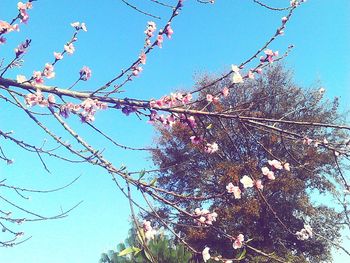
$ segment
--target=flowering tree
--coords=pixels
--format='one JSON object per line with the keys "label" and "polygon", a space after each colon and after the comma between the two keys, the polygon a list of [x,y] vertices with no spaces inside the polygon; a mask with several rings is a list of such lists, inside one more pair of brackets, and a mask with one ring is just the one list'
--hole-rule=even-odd
{"label": "flowering tree", "polygon": [[[322,150],[306,141],[291,141],[287,138],[281,137],[279,133],[267,133],[255,127],[227,119],[212,119],[206,133],[220,145],[220,151],[208,158],[207,153],[202,151],[201,144],[188,137],[189,130],[187,126],[176,125],[171,128],[159,126],[160,136],[158,140],[158,150],[153,152],[154,160],[160,169],[157,176],[159,187],[182,195],[175,196],[165,192],[163,196],[187,210],[197,211],[198,219],[204,223],[211,223],[198,207],[206,207],[205,214],[209,211],[214,211],[222,216],[215,217],[215,226],[229,233],[243,233],[251,239],[250,244],[268,251],[278,251],[278,255],[296,262],[322,262],[330,258],[333,245],[321,238],[309,238],[309,226],[295,236],[291,228],[300,229],[309,224],[318,230],[318,234],[334,241],[340,238],[339,227],[344,218],[341,211],[337,212],[333,206],[315,205],[312,196],[318,191],[332,195],[336,195],[337,184],[332,181],[338,177],[338,173],[332,152]],[[230,93],[225,101],[218,102],[210,106],[215,108],[232,106],[242,114],[263,118],[270,115],[279,120],[287,115],[300,121],[317,122],[321,120],[331,122],[341,117],[337,115],[337,100],[322,102],[323,89],[304,91],[291,82],[291,75],[279,65],[270,68],[260,76],[258,80],[244,83],[236,88],[234,93]],[[243,250],[231,250],[232,245],[218,233],[186,217],[180,217],[175,227],[193,246],[200,248],[206,245],[228,257],[232,257]],[[312,129],[299,126],[289,125],[289,131],[294,133],[324,137],[330,139],[336,137],[346,139],[346,133],[336,135],[322,127]],[[267,260],[251,251],[244,254],[251,262],[263,262]],[[165,218],[171,218],[173,211],[165,206],[159,208],[157,212]],[[224,80],[211,88],[215,90],[220,90],[231,82],[230,78]],[[205,78],[197,82],[198,87],[204,85],[211,79]],[[266,151],[272,153],[284,162],[266,156]],[[199,95],[204,98],[199,108],[206,106],[206,93]],[[239,248],[239,244],[235,242],[234,247]],[[303,163],[308,163],[307,167],[303,167]],[[254,176],[254,180],[250,179],[250,174]],[[325,224],[326,228],[318,227]]]}
{"label": "flowering tree", "polygon": [[[149,252],[147,242],[154,237],[155,231],[151,222],[139,223],[134,212],[135,207],[147,214],[171,233],[193,253],[199,255],[205,262],[212,257],[208,247],[197,248],[192,246],[176,230],[179,218],[188,218],[188,227],[210,228],[232,244],[232,251],[243,247],[271,260],[282,262],[286,260],[252,245],[249,238],[244,231],[229,234],[215,224],[220,219],[220,211],[210,211],[202,207],[187,209],[180,203],[191,197],[178,192],[173,192],[158,186],[156,178],[152,178],[153,171],[129,172],[124,166],[119,167],[83,136],[84,132],[74,128],[74,119],[78,118],[84,125],[96,135],[109,141],[111,146],[128,149],[153,151],[155,149],[137,149],[119,144],[113,136],[105,132],[95,124],[96,113],[100,111],[120,111],[127,116],[134,115],[151,123],[169,128],[184,127],[187,132],[187,138],[193,147],[210,159],[222,155],[224,147],[211,135],[211,124],[215,122],[228,120],[267,135],[279,137],[278,143],[287,140],[294,143],[304,145],[305,151],[316,146],[323,151],[331,153],[336,162],[338,188],[349,192],[349,186],[340,164],[349,155],[348,142],[341,136],[336,136],[330,141],[325,141],[323,134],[312,132],[321,127],[345,132],[350,128],[335,122],[328,123],[297,119],[298,117],[251,114],[249,107],[243,111],[229,103],[230,93],[246,82],[252,82],[273,62],[283,59],[290,52],[291,46],[281,55],[269,48],[270,44],[282,35],[293,13],[304,1],[291,0],[286,7],[279,8],[271,7],[259,1],[253,0],[260,6],[277,12],[285,12],[278,27],[265,43],[244,61],[235,65],[221,76],[195,88],[191,91],[182,92],[178,91],[158,99],[121,98],[121,92],[136,78],[140,76],[150,53],[159,48],[174,35],[173,21],[178,18],[185,4],[183,0],[173,1],[150,0],[149,2],[168,11],[166,21],[160,25],[152,21],[146,23],[141,52],[135,56],[132,63],[110,78],[105,84],[82,91],[76,90],[77,84],[84,84],[90,79],[92,72],[88,66],[82,67],[77,77],[69,87],[47,85],[48,81],[56,77],[55,68],[66,62],[66,57],[74,54],[79,34],[89,31],[87,25],[82,22],[72,22],[73,33],[60,50],[52,50],[51,58],[29,76],[21,73],[12,78],[11,71],[20,69],[32,41],[27,39],[18,45],[10,58],[3,58],[0,70],[0,98],[6,109],[15,108],[21,110],[29,121],[33,122],[38,128],[50,138],[55,147],[49,147],[46,143],[33,144],[22,138],[17,138],[12,131],[0,130],[0,137],[7,140],[23,149],[34,153],[39,159],[44,169],[48,170],[45,160],[45,155],[68,162],[82,162],[99,167],[111,176],[116,186],[125,196],[130,204],[131,213],[136,225],[141,247],[145,252]],[[246,194],[241,191],[247,188],[254,189],[277,220],[278,224],[285,226],[283,220],[276,214],[264,195],[263,188],[282,171],[286,172],[299,166],[306,166],[307,162],[265,148],[260,138],[254,138],[248,142],[264,149],[264,155],[254,163],[242,162],[243,166],[255,167],[223,189],[216,191],[233,193],[235,197]],[[11,246],[17,243],[21,232],[12,231],[11,224],[32,220],[41,220],[65,216],[67,212],[51,217],[44,217],[27,210],[6,199],[1,198],[14,208],[28,214],[23,217],[17,217],[15,213],[1,211],[0,221],[4,229],[11,237],[2,241],[1,246]],[[18,14],[11,20],[0,20],[0,38],[1,48],[5,48],[7,39],[11,37],[28,22],[31,10],[34,6],[34,1],[30,0],[25,3],[19,2],[17,6]],[[283,230],[303,241],[318,234],[317,229],[313,230],[306,224],[302,229],[291,226]],[[172,218],[167,218],[158,213],[154,205],[156,202],[172,210]],[[158,17],[127,1],[122,1],[134,10],[154,19]],[[215,259],[226,262],[243,260],[244,256],[229,258],[224,255],[216,254]],[[141,205],[133,198],[135,190],[142,195],[148,207]],[[9,164],[13,160],[7,156],[6,149],[1,149],[0,158]],[[199,204],[211,198],[205,194],[196,196],[194,200],[200,200]],[[2,184],[1,187],[9,187],[20,194],[21,188]],[[197,0],[198,4],[212,4],[215,2]],[[295,133],[295,127],[303,127],[303,133]],[[219,82],[230,79],[225,86],[220,87]],[[56,125],[51,126],[46,120],[48,116]],[[149,261],[156,262],[150,253]],[[343,212],[347,214],[346,205]],[[67,142],[68,138],[75,142]],[[181,201],[173,201],[175,197]]]}

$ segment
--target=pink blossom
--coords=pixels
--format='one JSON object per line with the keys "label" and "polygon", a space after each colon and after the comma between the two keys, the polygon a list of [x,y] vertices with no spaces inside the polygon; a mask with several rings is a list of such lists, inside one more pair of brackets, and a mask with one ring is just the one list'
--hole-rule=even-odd
{"label": "pink blossom", "polygon": [[49,104],[55,104],[56,101],[54,95],[53,94],[49,94],[48,96],[48,100]]}
{"label": "pink blossom", "polygon": [[151,225],[151,222],[149,221],[144,220],[143,223],[143,228],[145,232],[145,236],[146,240],[150,240],[155,238],[154,237],[156,233],[156,232]]}
{"label": "pink blossom", "polygon": [[275,180],[275,176],[273,171],[269,171],[267,174],[267,178],[270,180]]}
{"label": "pink blossom", "polygon": [[56,60],[59,60],[63,59],[63,55],[61,53],[55,52],[54,51],[54,56]]}
{"label": "pink blossom", "polygon": [[[148,38],[152,37],[155,30],[156,30],[156,26],[155,22],[151,21],[149,21],[147,25],[147,29],[143,32],[146,34],[147,38]],[[149,43],[150,45],[150,42]]]}
{"label": "pink blossom", "polygon": [[275,179],[274,172],[269,170],[270,169],[266,167],[262,167],[264,168],[261,168],[263,175],[264,175],[268,177],[268,179],[273,180]]}
{"label": "pink blossom", "polygon": [[270,171],[268,167],[262,167],[261,170],[263,174],[263,175],[267,175],[269,171]]}
{"label": "pink blossom", "polygon": [[200,208],[196,208],[194,211],[196,215],[200,215],[201,213],[201,209]]}
{"label": "pink blossom", "polygon": [[254,74],[252,70],[249,70],[248,73],[248,78],[250,79],[254,79],[254,77],[255,79]]}
{"label": "pink blossom", "polygon": [[261,74],[262,73],[262,69],[261,68],[257,68],[255,71],[256,73]]}
{"label": "pink blossom", "polygon": [[74,45],[72,44],[74,43],[68,43],[70,44],[66,43],[68,44],[64,45],[64,49],[67,53],[71,55],[72,54],[74,53],[75,49]]}
{"label": "pink blossom", "polygon": [[230,182],[226,187],[227,192],[229,193],[233,193],[234,185]]}
{"label": "pink blossom", "polygon": [[81,29],[86,32],[87,32],[87,27],[85,23],[81,23]]}
{"label": "pink blossom", "polygon": [[263,190],[263,185],[261,180],[259,179],[255,181],[255,185],[257,189],[262,190]]}
{"label": "pink blossom", "polygon": [[172,35],[174,32],[170,25],[171,24],[168,24],[165,30],[165,33],[169,39],[170,39]]}
{"label": "pink blossom", "polygon": [[284,16],[283,18],[282,16],[282,22],[283,24],[287,22],[288,20],[288,18]]}
{"label": "pink blossom", "polygon": [[182,99],[183,104],[187,104],[191,102],[192,98],[192,94],[190,93],[189,93],[185,95]]}
{"label": "pink blossom", "polygon": [[90,68],[86,66],[82,66],[84,67],[80,70],[79,75],[80,73],[80,79],[84,81],[86,81],[90,79],[92,74],[92,72]]}
{"label": "pink blossom", "polygon": [[240,68],[239,70],[238,66],[234,65],[231,66],[233,74],[232,79],[232,83],[236,84],[241,83],[243,83],[244,82],[242,77],[240,73],[239,72]]}
{"label": "pink blossom", "polygon": [[268,160],[269,165],[275,168],[276,169],[280,170],[284,168],[283,167],[280,161],[273,159],[275,160]]}
{"label": "pink blossom", "polygon": [[145,65],[146,63],[146,55],[143,51],[139,57],[141,63]]}
{"label": "pink blossom", "polygon": [[28,15],[26,10],[27,10],[29,6],[31,9],[31,5],[28,5],[21,2],[18,2],[17,7],[20,13],[21,18],[21,22],[26,23],[28,21],[29,17],[29,15]]}
{"label": "pink blossom", "polygon": [[243,185],[245,189],[246,188],[253,187],[254,185],[253,181],[249,176],[245,175],[240,179],[240,181]]}
{"label": "pink blossom", "polygon": [[229,183],[226,187],[227,192],[229,193],[233,193],[235,198],[236,199],[240,199],[241,197],[241,191],[239,187],[237,186],[235,186],[231,183]]}
{"label": "pink blossom", "polygon": [[23,75],[17,75],[16,79],[18,83],[23,83],[27,81],[26,77]]}
{"label": "pink blossom", "polygon": [[243,246],[244,236],[243,234],[239,234],[236,238],[233,244],[233,248],[236,249],[238,249],[242,247]]}
{"label": "pink blossom", "polygon": [[54,68],[52,64],[46,63],[45,66],[43,73],[44,76],[49,79],[55,77],[55,75]]}
{"label": "pink blossom", "polygon": [[208,142],[205,148],[205,152],[211,154],[217,151],[218,151],[218,147],[217,142],[216,144],[215,142],[211,144],[209,143]]}
{"label": "pink blossom", "polygon": [[208,94],[206,95],[206,99],[208,102],[212,102],[214,97],[212,96],[214,95]]}
{"label": "pink blossom", "polygon": [[27,105],[32,107],[33,106],[38,105],[42,107],[44,107],[48,106],[48,101],[46,100],[45,99],[40,90],[37,90],[35,94],[31,93],[25,96],[25,101]]}
{"label": "pink blossom", "polygon": [[72,22],[74,23],[71,23],[71,26],[75,28],[76,30],[80,30],[81,29],[86,32],[87,32],[87,28],[85,23],[76,22]]}
{"label": "pink blossom", "polygon": [[139,66],[140,67],[135,67],[132,72],[132,75],[136,77],[137,76],[143,71],[143,68]]}
{"label": "pink blossom", "polygon": [[159,48],[162,48],[163,38],[163,37],[160,33],[157,37],[157,44]]}
{"label": "pink blossom", "polygon": [[222,91],[223,96],[226,97],[229,95],[229,88],[225,86]]}
{"label": "pink blossom", "polygon": [[283,166],[286,171],[290,171],[290,164],[288,163],[284,163],[284,165]]}
{"label": "pink blossom", "polygon": [[32,76],[36,84],[42,84],[44,83],[44,79],[42,77],[42,73],[39,71],[34,71],[33,74],[33,76]]}
{"label": "pink blossom", "polygon": [[202,252],[203,261],[206,262],[211,258],[211,256],[209,252],[209,247],[205,247]]}

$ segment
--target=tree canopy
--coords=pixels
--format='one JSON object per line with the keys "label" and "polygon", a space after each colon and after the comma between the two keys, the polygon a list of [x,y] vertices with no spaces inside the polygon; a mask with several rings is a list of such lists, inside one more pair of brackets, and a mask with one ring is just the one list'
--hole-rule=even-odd
{"label": "tree canopy", "polygon": [[[197,248],[202,248],[206,245],[224,255],[231,258],[235,253],[229,240],[223,236],[226,232],[235,235],[243,232],[250,244],[294,262],[322,262],[331,260],[332,241],[339,241],[340,223],[342,216],[333,204],[320,204],[315,201],[325,195],[334,197],[338,192],[340,180],[334,153],[326,150],[321,146],[325,143],[345,140],[347,134],[323,127],[311,127],[271,121],[274,131],[266,132],[266,128],[257,126],[253,123],[245,123],[230,119],[211,118],[207,124],[205,134],[219,145],[219,150],[210,157],[203,151],[204,143],[193,144],[193,136],[198,136],[186,126],[179,124],[169,127],[159,126],[158,149],[153,155],[154,162],[159,167],[158,186],[179,195],[163,195],[187,210],[193,211],[198,207],[206,207],[220,215],[214,225],[223,233],[196,227],[192,219],[181,217],[176,227],[184,236],[188,242]],[[238,115],[279,120],[293,119],[307,123],[327,122],[332,123],[341,123],[343,117],[338,110],[338,98],[331,101],[323,99],[324,88],[303,89],[297,86],[293,81],[291,72],[279,65],[271,68],[256,81],[247,82],[234,88],[224,102],[217,102],[210,105],[212,111],[229,108]],[[302,229],[306,223],[322,231],[318,233],[329,240],[315,237],[306,242],[298,240],[291,229]],[[245,174],[249,176],[263,185],[245,189],[240,181]],[[230,84],[231,79],[225,78],[212,87],[212,94]],[[237,197],[225,189],[229,183],[239,187],[243,193]],[[288,169],[278,169],[268,164],[269,160],[278,160],[283,164],[288,164]],[[248,262],[266,262],[250,250],[247,254]],[[204,76],[198,80],[196,90],[210,82],[210,77]],[[262,173],[262,167],[267,167],[274,172],[274,180],[270,179]],[[198,108],[207,107],[206,93],[201,93]],[[170,218],[172,210],[161,206],[160,213]],[[319,138],[318,142],[308,138]],[[288,127],[288,133],[282,131]],[[202,196],[208,197],[201,201]]]}

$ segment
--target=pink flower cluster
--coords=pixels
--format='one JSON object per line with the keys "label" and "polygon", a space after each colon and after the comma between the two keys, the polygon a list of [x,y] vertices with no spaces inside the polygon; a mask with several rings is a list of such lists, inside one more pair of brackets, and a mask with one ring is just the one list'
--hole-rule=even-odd
{"label": "pink flower cluster", "polygon": [[239,187],[239,186],[232,185],[234,184],[230,182],[226,187],[227,192],[229,193],[233,193],[235,198],[236,199],[240,199],[241,197],[241,191]]}
{"label": "pink flower cluster", "polygon": [[[260,179],[253,181],[249,176],[245,175],[240,179],[240,182],[243,186],[245,188],[250,188],[255,186],[258,189],[262,190],[263,188],[262,182]],[[241,190],[239,186],[236,186],[231,182],[227,184],[226,189],[228,193],[233,193],[235,199],[240,199],[241,197]]]}
{"label": "pink flower cluster", "polygon": [[143,223],[143,229],[145,233],[145,237],[147,241],[148,240],[154,239],[155,233],[156,235],[156,229],[155,231],[151,225],[151,222],[149,221],[144,220]]}
{"label": "pink flower cluster", "polygon": [[270,180],[275,180],[275,175],[274,170],[283,170],[290,171],[290,164],[288,163],[287,162],[282,165],[283,164],[279,161],[277,160],[268,160],[268,164],[271,166],[272,170],[271,170],[267,167],[262,167],[261,170],[264,176],[265,175]]}
{"label": "pink flower cluster", "polygon": [[145,31],[144,30],[145,35],[146,33],[145,46],[149,46],[151,45],[151,41],[150,38],[152,38],[157,28],[156,27],[156,23],[152,21],[150,21],[147,23],[147,27]]}
{"label": "pink flower cluster", "polygon": [[160,107],[158,108],[167,107],[172,107],[177,106],[182,104],[185,105],[191,102],[192,98],[192,94],[191,93],[183,94],[180,92],[175,92],[177,93],[172,93],[169,95],[165,96],[160,99],[156,100],[151,100],[150,102],[150,106],[151,108]]}
{"label": "pink flower cluster", "polygon": [[210,213],[209,210],[205,209],[201,210],[200,208],[196,208],[194,212],[195,212],[195,216],[198,217],[195,219],[195,223],[196,222],[200,225],[204,224],[205,225],[212,225],[216,220],[217,216],[218,216],[216,212],[214,212]]}
{"label": "pink flower cluster", "polygon": [[85,100],[80,104],[66,103],[60,107],[60,115],[65,118],[68,118],[71,112],[75,114],[79,113],[80,114],[82,123],[83,122],[93,122],[95,119],[95,114],[97,110],[103,110],[108,108],[106,107],[108,107],[106,103],[99,102],[99,101],[95,99],[95,100],[89,98]]}
{"label": "pink flower cluster", "polygon": [[8,33],[14,31],[19,31],[19,27],[18,24],[11,25],[11,24],[5,21],[1,20],[0,21],[0,34],[3,34]]}
{"label": "pink flower cluster", "polygon": [[278,57],[279,56],[279,52],[277,51],[273,52],[272,50],[268,49],[264,51],[264,52],[266,56],[261,56],[260,58],[260,62],[263,63],[267,62],[272,63],[273,63],[274,59],[274,57]]}
{"label": "pink flower cluster", "polygon": [[42,107],[47,107],[52,105],[55,104],[55,98],[51,93],[48,97],[48,99],[45,99],[45,98],[40,90],[38,88],[35,93],[31,93],[25,96],[25,101],[27,105],[31,107],[37,105],[38,105]]}
{"label": "pink flower cluster", "polygon": [[29,16],[27,12],[27,10],[32,8],[32,1],[28,1],[27,3],[18,2],[17,7],[19,11],[21,20],[21,22],[25,23],[29,20]]}
{"label": "pink flower cluster", "polygon": [[304,225],[304,228],[297,232],[296,233],[297,239],[302,240],[306,240],[310,238],[312,238],[313,234],[312,229],[310,225]]}
{"label": "pink flower cluster", "polygon": [[13,31],[19,31],[19,27],[18,24],[11,25],[11,24],[5,21],[0,20],[0,39],[0,44],[2,44],[6,43],[6,38],[2,36],[1,35],[4,34],[9,33]]}
{"label": "pink flower cluster", "polygon": [[[31,80],[32,80],[31,82],[33,85],[38,84],[43,84],[44,82],[44,77],[48,79],[54,78],[55,76],[54,67],[52,64],[48,63],[46,63],[44,68],[42,72],[40,71],[34,71]],[[17,80],[20,80],[23,82],[24,82],[25,77],[23,76],[18,76],[17,75]],[[22,77],[24,78],[22,80],[21,79]]]}
{"label": "pink flower cluster", "polygon": [[48,79],[54,78],[55,77],[54,66],[52,64],[48,63],[46,63],[43,71],[43,76],[44,76]]}

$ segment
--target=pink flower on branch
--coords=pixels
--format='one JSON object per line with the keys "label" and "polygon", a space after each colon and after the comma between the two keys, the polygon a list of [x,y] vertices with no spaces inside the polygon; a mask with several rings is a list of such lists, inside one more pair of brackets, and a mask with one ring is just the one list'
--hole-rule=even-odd
{"label": "pink flower on branch", "polygon": [[81,80],[86,81],[90,79],[92,74],[92,72],[90,68],[86,66],[82,66],[84,67],[79,71],[80,79]]}
{"label": "pink flower on branch", "polygon": [[215,142],[211,144],[209,143],[208,142],[205,148],[205,152],[210,154],[214,153],[218,151],[218,147],[217,142],[216,144]]}
{"label": "pink flower on branch", "polygon": [[68,44],[64,45],[64,49],[67,53],[71,55],[75,52],[75,48],[73,44],[74,43],[66,43]]}
{"label": "pink flower on branch", "polygon": [[55,52],[53,53],[56,60],[60,60],[63,59],[63,55],[62,54],[58,52]]}
{"label": "pink flower on branch", "polygon": [[243,245],[244,240],[244,236],[243,234],[239,234],[236,238],[233,243],[233,247],[234,249],[238,249],[242,247]]}

